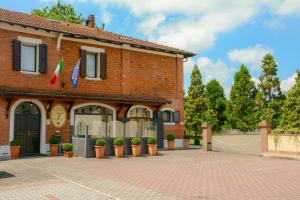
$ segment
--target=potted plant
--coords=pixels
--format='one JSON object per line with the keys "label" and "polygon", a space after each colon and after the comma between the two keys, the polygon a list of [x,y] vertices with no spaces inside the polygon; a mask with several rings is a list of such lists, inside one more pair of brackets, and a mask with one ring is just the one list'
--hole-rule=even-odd
{"label": "potted plant", "polygon": [[157,152],[157,139],[154,137],[149,137],[147,141],[148,145],[148,151],[150,156],[156,156]]}
{"label": "potted plant", "polygon": [[96,158],[104,158],[105,142],[106,141],[102,138],[100,138],[96,140],[96,145],[94,146],[95,148]]}
{"label": "potted plant", "polygon": [[124,152],[124,142],[123,138],[117,137],[119,138],[115,138],[113,142],[114,144],[115,156],[118,157],[122,157]]}
{"label": "potted plant", "polygon": [[133,156],[137,157],[141,155],[141,138],[137,137],[133,137],[131,141],[132,151]]}
{"label": "potted plant", "polygon": [[59,147],[60,137],[56,136],[57,135],[53,135],[49,138],[50,152],[50,156],[56,156],[58,155],[58,151]]}
{"label": "potted plant", "polygon": [[190,134],[188,132],[184,131],[184,136],[183,145],[184,149],[189,149],[190,138]]}
{"label": "potted plant", "polygon": [[73,145],[70,143],[65,143],[64,145],[63,143],[62,149],[63,147],[64,157],[69,157],[67,158],[73,157],[73,150],[72,152],[73,148]]}
{"label": "potted plant", "polygon": [[11,141],[10,142],[10,150],[11,158],[14,159],[18,158],[20,153],[20,142],[17,140],[13,140]]}
{"label": "potted plant", "polygon": [[173,150],[174,148],[175,139],[175,135],[171,133],[167,135],[168,147],[169,150]]}

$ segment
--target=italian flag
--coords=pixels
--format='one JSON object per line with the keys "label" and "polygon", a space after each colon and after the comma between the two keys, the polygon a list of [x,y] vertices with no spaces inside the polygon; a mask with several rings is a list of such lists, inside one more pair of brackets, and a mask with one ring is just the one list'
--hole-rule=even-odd
{"label": "italian flag", "polygon": [[62,57],[59,62],[54,73],[53,73],[52,77],[50,81],[51,84],[53,85],[57,79],[59,75],[63,70],[63,57]]}

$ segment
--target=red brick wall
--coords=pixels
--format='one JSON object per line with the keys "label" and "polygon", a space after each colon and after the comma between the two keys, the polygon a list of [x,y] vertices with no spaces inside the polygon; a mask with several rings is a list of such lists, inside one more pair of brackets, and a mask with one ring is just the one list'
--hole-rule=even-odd
{"label": "red brick wall", "polygon": [[[126,50],[125,49],[94,45],[62,40],[60,52],[56,49],[57,39],[53,38],[5,30],[0,29],[0,78],[0,86],[6,86],[16,88],[56,91],[60,90],[58,81],[53,87],[49,82],[54,71],[62,54],[64,58],[64,70],[62,76],[66,82],[66,86],[63,91],[70,92],[94,93],[121,96],[121,95],[139,97],[165,98],[173,101],[172,105],[166,105],[163,107],[169,107],[175,110],[179,110],[181,114],[181,121],[183,121],[183,63],[182,58],[179,58]],[[18,38],[18,36],[31,37],[31,38],[42,39],[43,43],[48,44],[48,74],[32,75],[24,74],[12,70],[12,41]],[[103,48],[107,54],[107,80],[95,81],[79,78],[78,88],[72,88],[69,80],[71,71],[72,71],[79,57],[79,50],[82,45]],[[2,133],[0,135],[0,145],[8,144],[9,120],[5,118],[6,102],[4,98],[0,98],[0,125]],[[183,133],[183,125],[178,124],[166,128],[166,132],[171,131],[176,133],[180,139]],[[54,131],[51,125],[47,127],[47,139]],[[63,133],[69,130],[69,121],[62,131]]]}

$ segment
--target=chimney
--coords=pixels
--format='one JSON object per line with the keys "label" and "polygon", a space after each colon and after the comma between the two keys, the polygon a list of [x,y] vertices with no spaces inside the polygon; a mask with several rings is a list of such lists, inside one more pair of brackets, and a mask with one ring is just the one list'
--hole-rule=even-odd
{"label": "chimney", "polygon": [[91,28],[95,28],[95,16],[92,14],[90,14],[87,19],[86,22],[86,26],[87,26]]}

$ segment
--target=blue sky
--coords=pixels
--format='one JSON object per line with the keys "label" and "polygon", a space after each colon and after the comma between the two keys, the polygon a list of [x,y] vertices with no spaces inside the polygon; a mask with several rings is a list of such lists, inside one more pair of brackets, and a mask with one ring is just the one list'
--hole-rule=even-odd
{"label": "blue sky", "polygon": [[[278,72],[284,92],[293,86],[295,70],[300,69],[300,0],[253,0],[249,1],[229,0],[150,0],[146,1],[142,0],[61,0],[74,5],[75,9],[85,17],[89,14],[95,14],[98,26],[105,22],[106,30],[156,42],[195,52],[198,55],[190,59],[185,64],[185,90],[188,86],[190,74],[194,64],[198,64],[202,73],[204,82],[214,79],[219,80],[224,87],[227,95],[228,95],[234,74],[242,63],[246,64],[249,68],[255,82],[261,73],[260,64],[262,56],[269,51],[273,54],[279,67]],[[54,4],[56,0],[12,0],[0,2],[2,8],[29,13],[33,8],[42,8]]]}

